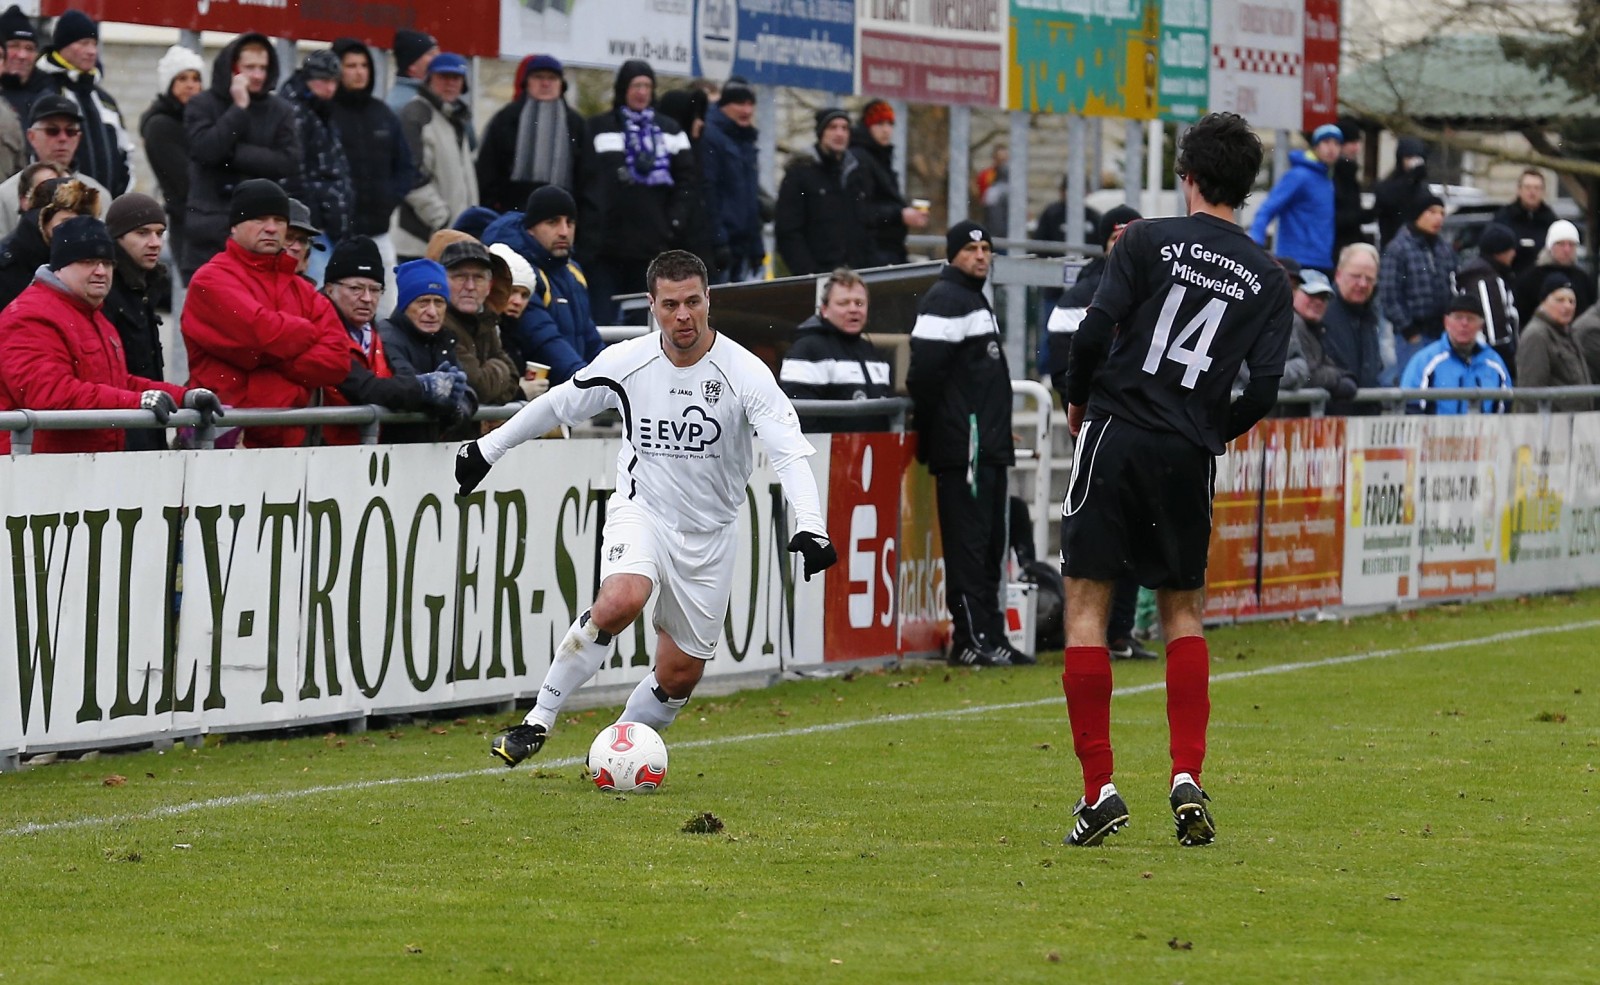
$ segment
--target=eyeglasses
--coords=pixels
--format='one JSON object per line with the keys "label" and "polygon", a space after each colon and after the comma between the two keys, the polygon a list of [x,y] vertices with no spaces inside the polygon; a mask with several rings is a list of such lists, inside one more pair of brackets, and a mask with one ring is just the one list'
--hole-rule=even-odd
{"label": "eyeglasses", "polygon": [[335,285],[357,298],[374,298],[381,297],[383,290],[383,286],[369,283],[364,284],[347,281],[341,281]]}
{"label": "eyeglasses", "polygon": [[55,138],[64,135],[70,138],[80,137],[82,131],[81,127],[75,126],[45,125],[37,125],[32,128],[51,138]]}

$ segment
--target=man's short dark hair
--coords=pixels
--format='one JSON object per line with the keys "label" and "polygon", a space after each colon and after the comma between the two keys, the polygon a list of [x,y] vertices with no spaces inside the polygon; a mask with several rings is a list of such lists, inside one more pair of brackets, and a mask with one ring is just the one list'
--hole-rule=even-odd
{"label": "man's short dark hair", "polygon": [[1202,196],[1208,203],[1236,208],[1242,206],[1252,190],[1264,156],[1260,140],[1243,117],[1233,113],[1221,112],[1210,114],[1188,129],[1180,141],[1176,169],[1195,183]]}
{"label": "man's short dark hair", "polygon": [[856,273],[848,267],[839,267],[832,271],[823,285],[820,303],[824,305],[828,303],[835,288],[849,289],[859,285],[865,288],[865,281]]}
{"label": "man's short dark hair", "polygon": [[646,273],[647,291],[651,296],[655,295],[657,284],[662,280],[676,282],[698,277],[705,289],[709,284],[709,278],[705,265],[696,254],[680,250],[668,250],[657,255],[650,263]]}
{"label": "man's short dark hair", "polygon": [[1543,185],[1547,182],[1543,171],[1537,168],[1531,166],[1524,169],[1519,177],[1519,185],[1522,178],[1531,177],[1537,177]]}

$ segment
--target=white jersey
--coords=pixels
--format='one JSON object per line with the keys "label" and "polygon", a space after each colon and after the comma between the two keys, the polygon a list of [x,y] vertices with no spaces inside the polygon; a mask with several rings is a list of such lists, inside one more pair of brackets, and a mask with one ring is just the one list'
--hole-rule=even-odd
{"label": "white jersey", "polygon": [[678,368],[665,356],[659,331],[605,347],[592,363],[530,403],[504,425],[479,440],[480,451],[491,465],[515,445],[548,432],[558,424],[576,424],[612,407],[621,413],[627,437],[617,461],[617,493],[650,513],[671,529],[702,533],[722,529],[736,520],[753,467],[752,436],[760,436],[795,514],[799,529],[827,536],[814,477],[805,461],[815,450],[801,433],[795,409],[763,361],[719,332],[705,355],[691,366]]}

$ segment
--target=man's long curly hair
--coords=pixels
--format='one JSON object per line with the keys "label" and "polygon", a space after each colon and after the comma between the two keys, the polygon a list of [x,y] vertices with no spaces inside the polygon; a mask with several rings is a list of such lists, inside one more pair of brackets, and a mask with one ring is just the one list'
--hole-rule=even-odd
{"label": "man's long curly hair", "polygon": [[1261,141],[1244,117],[1229,112],[1217,112],[1206,116],[1186,131],[1179,144],[1177,170],[1194,181],[1205,200],[1212,204],[1239,208],[1244,204],[1253,187],[1264,157]]}

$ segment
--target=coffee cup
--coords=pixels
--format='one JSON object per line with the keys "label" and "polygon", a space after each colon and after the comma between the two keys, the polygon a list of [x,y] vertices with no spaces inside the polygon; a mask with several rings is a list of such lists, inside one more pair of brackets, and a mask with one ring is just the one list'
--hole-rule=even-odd
{"label": "coffee cup", "polygon": [[526,361],[524,379],[547,379],[550,369],[548,365],[532,361]]}

